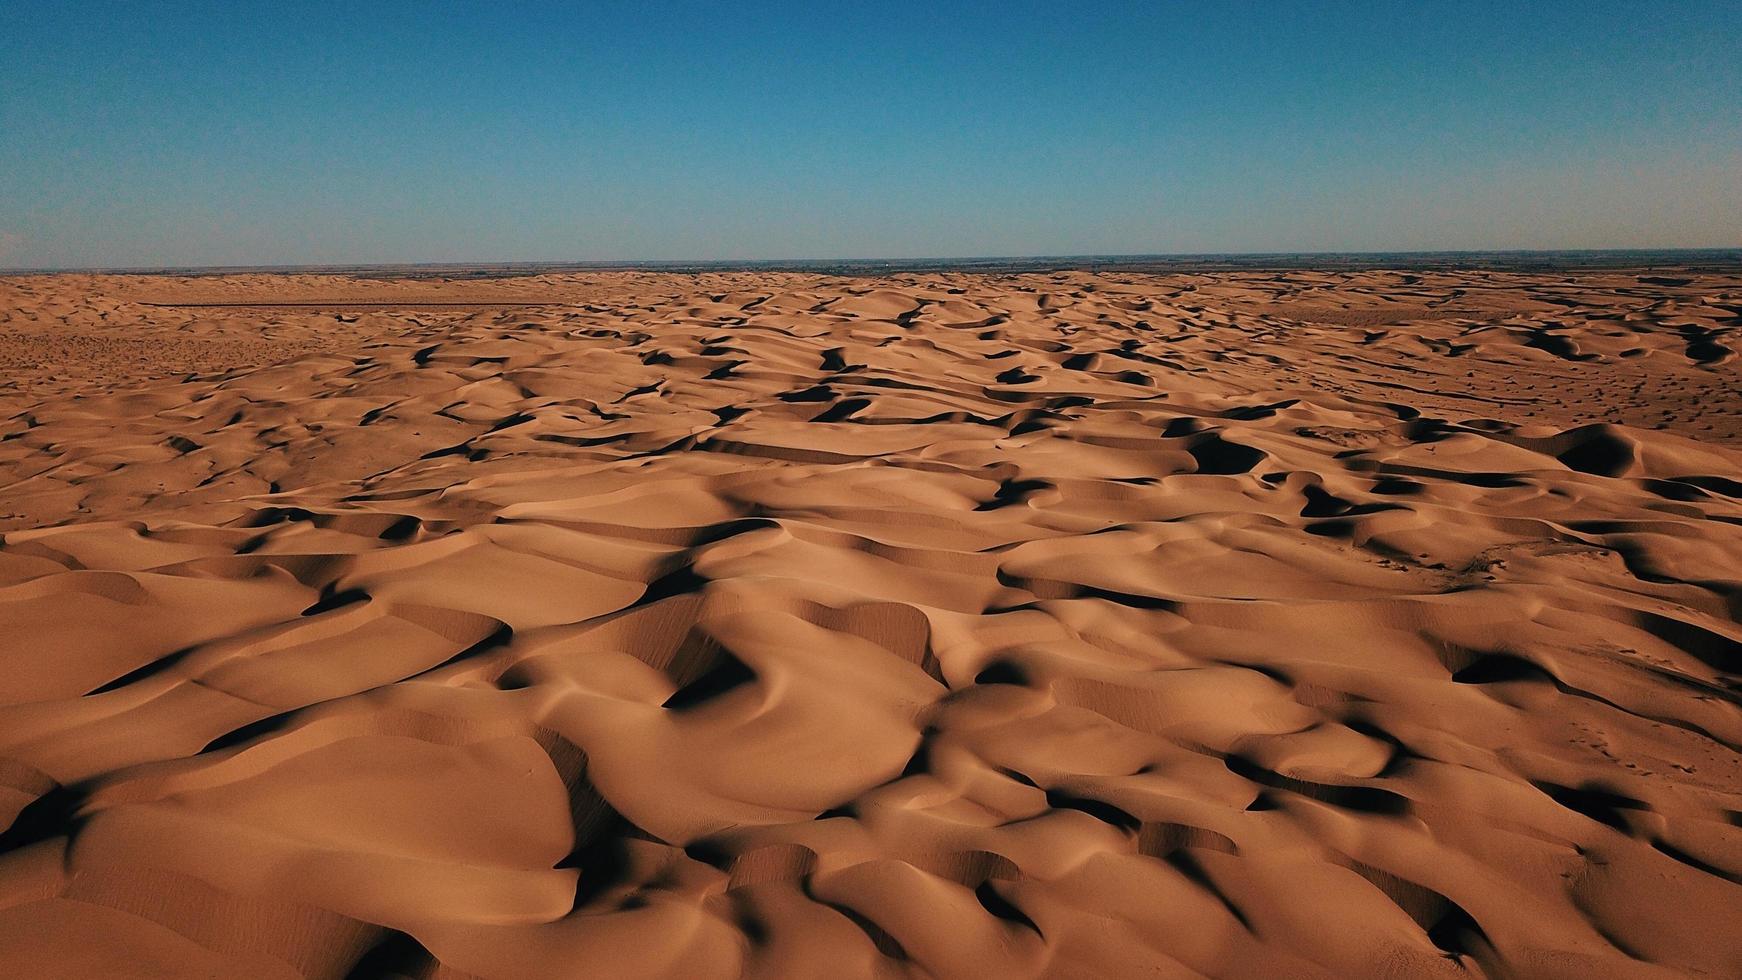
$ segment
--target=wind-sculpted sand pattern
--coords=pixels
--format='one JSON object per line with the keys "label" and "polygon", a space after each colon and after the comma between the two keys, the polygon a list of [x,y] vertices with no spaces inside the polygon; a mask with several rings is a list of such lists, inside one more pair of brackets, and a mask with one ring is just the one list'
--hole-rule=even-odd
{"label": "wind-sculpted sand pattern", "polygon": [[[1742,969],[1742,712],[1742,471],[1737,278],[1647,275],[1330,274],[918,276],[862,281],[787,274],[680,276],[624,273],[432,287],[260,276],[237,280],[40,279],[0,284],[10,331],[49,344],[58,323],[101,345],[171,334],[205,345],[196,363],[104,382],[21,361],[0,442],[0,962],[5,976],[86,975],[613,977],[856,976],[1574,977],[1736,976]],[[242,342],[252,335],[303,343],[277,362]]]}

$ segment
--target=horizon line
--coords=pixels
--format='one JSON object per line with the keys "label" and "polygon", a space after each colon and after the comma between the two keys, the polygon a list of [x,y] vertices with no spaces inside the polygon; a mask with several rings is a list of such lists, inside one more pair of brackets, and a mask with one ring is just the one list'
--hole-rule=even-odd
{"label": "horizon line", "polygon": [[1132,253],[1060,253],[915,256],[637,259],[576,259],[373,261],[319,263],[203,264],[0,267],[0,276],[73,274],[156,275],[180,273],[273,272],[343,272],[377,270],[477,270],[612,271],[705,269],[711,271],[749,270],[757,268],[874,267],[878,266],[936,268],[964,265],[1051,264],[1085,262],[1115,265],[1281,259],[1433,259],[1531,257],[1603,257],[1698,256],[1742,262],[1742,245],[1714,246],[1562,248],[1371,249],[1224,251]]}

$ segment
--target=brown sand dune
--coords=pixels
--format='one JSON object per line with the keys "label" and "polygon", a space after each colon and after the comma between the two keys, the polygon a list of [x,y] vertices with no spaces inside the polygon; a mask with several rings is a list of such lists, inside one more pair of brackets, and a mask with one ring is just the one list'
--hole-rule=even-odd
{"label": "brown sand dune", "polygon": [[1253,272],[1204,274],[920,274],[854,280],[795,273],[613,273],[401,282],[322,275],[0,278],[0,976],[497,977],[1730,977],[1742,974],[1742,277],[1703,273]]}

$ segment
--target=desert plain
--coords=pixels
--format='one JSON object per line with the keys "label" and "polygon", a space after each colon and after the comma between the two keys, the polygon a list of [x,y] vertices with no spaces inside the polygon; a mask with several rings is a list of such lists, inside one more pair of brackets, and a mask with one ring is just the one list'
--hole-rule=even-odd
{"label": "desert plain", "polygon": [[462,977],[1738,977],[1742,962],[1742,273],[1696,269],[910,272],[877,276],[619,270],[497,278],[307,274],[0,276],[0,976]]}

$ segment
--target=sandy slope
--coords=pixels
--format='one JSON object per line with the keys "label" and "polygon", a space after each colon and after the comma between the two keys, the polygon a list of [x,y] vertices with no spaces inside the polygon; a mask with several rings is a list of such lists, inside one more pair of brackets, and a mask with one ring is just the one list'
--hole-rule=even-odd
{"label": "sandy slope", "polygon": [[284,276],[0,279],[0,670],[0,974],[288,976],[1317,976],[1718,977],[1742,973],[1742,626],[1742,279],[1693,276],[1291,272],[1212,275],[928,275],[856,280],[789,274],[602,274],[455,283]]}

